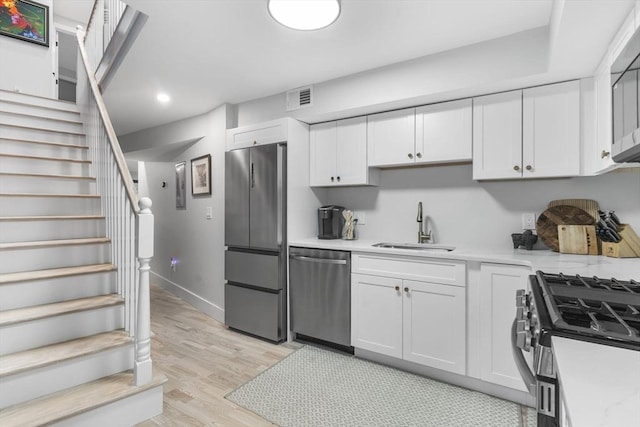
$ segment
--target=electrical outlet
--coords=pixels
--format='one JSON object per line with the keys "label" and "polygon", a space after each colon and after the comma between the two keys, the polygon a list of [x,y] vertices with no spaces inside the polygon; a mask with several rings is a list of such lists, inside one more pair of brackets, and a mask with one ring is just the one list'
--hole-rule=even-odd
{"label": "electrical outlet", "polygon": [[536,214],[534,213],[523,213],[522,216],[522,229],[525,230],[535,230],[536,228]]}
{"label": "electrical outlet", "polygon": [[206,219],[210,219],[209,220],[213,218],[212,207],[206,207]]}

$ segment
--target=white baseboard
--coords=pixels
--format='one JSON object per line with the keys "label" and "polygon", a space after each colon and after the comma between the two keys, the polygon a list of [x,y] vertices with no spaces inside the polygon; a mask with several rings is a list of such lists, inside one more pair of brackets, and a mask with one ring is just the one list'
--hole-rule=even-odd
{"label": "white baseboard", "polygon": [[151,274],[155,279],[151,279],[152,283],[156,284],[174,294],[197,308],[206,314],[224,324],[224,309],[207,300],[187,289],[156,273],[151,270]]}

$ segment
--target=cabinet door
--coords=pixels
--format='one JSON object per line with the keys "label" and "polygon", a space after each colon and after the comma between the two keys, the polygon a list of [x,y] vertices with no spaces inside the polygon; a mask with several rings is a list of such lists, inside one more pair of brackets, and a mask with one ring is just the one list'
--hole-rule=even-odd
{"label": "cabinet door", "polygon": [[422,107],[416,109],[416,163],[447,162],[472,160],[472,99],[465,99],[457,101],[435,104]]}
{"label": "cabinet door", "polygon": [[515,297],[517,289],[526,289],[528,285],[527,276],[532,274],[530,269],[525,267],[482,263],[481,268],[480,329],[483,333],[481,340],[481,379],[490,382],[522,391],[527,391],[513,358],[511,339],[511,326],[516,314]]}
{"label": "cabinet door", "polygon": [[335,182],[336,170],[337,123],[334,121],[310,126],[310,186],[327,186]]}
{"label": "cabinet door", "polygon": [[521,178],[522,174],[522,91],[513,91],[473,98],[473,180],[489,179]]}
{"label": "cabinet door", "polygon": [[580,84],[578,80],[569,82],[532,88],[523,90],[523,148],[522,161],[524,178],[554,177],[565,176],[576,176],[580,174]]}
{"label": "cabinet door", "polygon": [[367,149],[367,117],[356,117],[356,118],[341,120],[337,121],[337,140],[335,157],[336,167],[336,181],[338,185],[347,185],[368,184]]}
{"label": "cabinet door", "polygon": [[403,359],[462,375],[466,374],[466,326],[465,288],[462,287],[404,280],[403,285]]}
{"label": "cabinet door", "polygon": [[258,145],[269,144],[287,141],[288,129],[286,120],[281,119],[254,125],[245,126],[227,130],[226,149],[231,150],[250,147]]}
{"label": "cabinet door", "polygon": [[410,164],[414,164],[415,136],[415,109],[407,109],[403,110],[393,111],[368,116],[368,162],[369,166],[377,166]]}
{"label": "cabinet door", "polygon": [[615,163],[611,160],[612,140],[612,102],[611,77],[610,64],[606,57],[601,63],[596,72],[594,79],[595,124],[595,136],[593,145],[585,155],[585,173],[589,175],[595,175],[606,171],[615,167]]}
{"label": "cabinet door", "polygon": [[393,357],[402,358],[402,281],[397,279],[357,274],[352,274],[351,284],[352,288],[352,325],[352,345],[357,348],[368,350]]}

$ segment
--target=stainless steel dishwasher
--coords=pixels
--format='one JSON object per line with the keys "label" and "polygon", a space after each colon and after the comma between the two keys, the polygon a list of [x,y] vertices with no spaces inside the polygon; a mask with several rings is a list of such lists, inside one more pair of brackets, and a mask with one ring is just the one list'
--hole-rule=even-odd
{"label": "stainless steel dishwasher", "polygon": [[308,338],[316,339],[346,347],[350,347],[351,335],[351,310],[350,277],[351,267],[350,258],[351,252],[291,247],[289,256],[290,260],[290,287],[291,327],[295,337],[303,339]]}

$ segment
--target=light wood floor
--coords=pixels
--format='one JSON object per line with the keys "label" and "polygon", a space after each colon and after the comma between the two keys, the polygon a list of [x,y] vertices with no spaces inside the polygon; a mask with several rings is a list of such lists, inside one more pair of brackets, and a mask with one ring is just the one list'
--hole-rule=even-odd
{"label": "light wood floor", "polygon": [[169,380],[164,386],[164,414],[138,425],[143,427],[162,426],[271,426],[271,423],[225,399],[225,395],[273,365],[299,347],[295,344],[275,345],[228,330],[222,324],[202,313],[192,306],[157,286],[151,286],[152,350],[155,371],[163,372]]}

